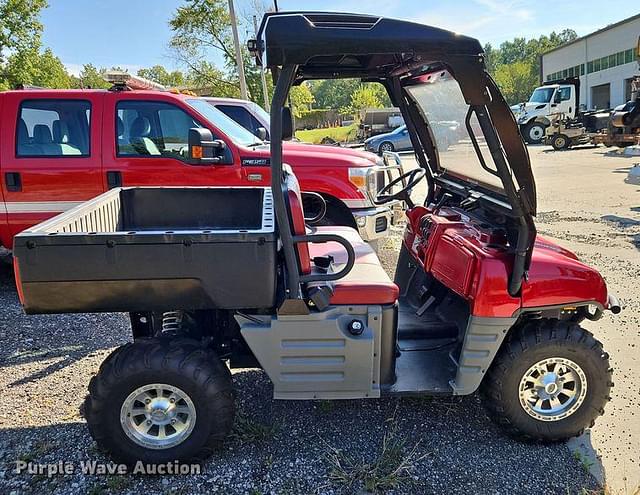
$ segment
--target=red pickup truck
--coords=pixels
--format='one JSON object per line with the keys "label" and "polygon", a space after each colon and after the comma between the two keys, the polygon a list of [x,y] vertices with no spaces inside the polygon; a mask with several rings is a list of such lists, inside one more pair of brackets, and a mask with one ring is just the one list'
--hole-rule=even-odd
{"label": "red pickup truck", "polygon": [[[14,235],[27,228],[114,187],[121,186],[201,186],[270,185],[270,163],[269,146],[201,98],[164,91],[112,90],[18,90],[0,93],[0,248],[11,248]],[[370,197],[383,186],[388,173],[382,159],[370,153],[343,148],[286,142],[284,148],[284,161],[294,169],[303,191],[320,194],[327,202],[324,223],[357,227],[364,239],[372,241],[386,235],[394,218],[392,208],[374,206]],[[187,158],[188,130],[195,127],[206,128],[225,145],[224,156],[215,164],[195,164]],[[304,198],[311,210],[318,196],[309,194]]]}

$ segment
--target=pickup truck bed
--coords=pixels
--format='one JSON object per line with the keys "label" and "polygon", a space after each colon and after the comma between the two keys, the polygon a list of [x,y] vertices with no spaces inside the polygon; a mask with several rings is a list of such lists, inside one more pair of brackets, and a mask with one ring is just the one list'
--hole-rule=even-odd
{"label": "pickup truck bed", "polygon": [[270,188],[261,187],[207,188],[140,187],[114,189],[17,235],[14,242],[14,256],[19,294],[26,313],[141,311],[155,311],[177,309],[240,309],[269,308],[274,305],[276,286],[276,243],[274,211]]}

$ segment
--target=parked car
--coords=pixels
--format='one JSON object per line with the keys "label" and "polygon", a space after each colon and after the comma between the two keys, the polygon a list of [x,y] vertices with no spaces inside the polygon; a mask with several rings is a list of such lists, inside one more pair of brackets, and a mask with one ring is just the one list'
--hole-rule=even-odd
{"label": "parked car", "polygon": [[[395,152],[412,150],[413,146],[406,125],[402,125],[393,131],[385,134],[381,134],[368,139],[364,143],[364,149],[381,155],[385,152]],[[455,121],[436,121],[430,125],[442,144],[440,151],[447,151],[449,146],[458,141],[460,136],[460,124]]]}
{"label": "parked car", "polygon": [[413,149],[409,134],[406,125],[402,125],[391,132],[380,134],[365,140],[364,145],[365,150],[380,154],[381,155],[385,152],[404,151]]}
{"label": "parked car", "polygon": [[[14,236],[21,231],[114,187],[125,186],[232,186],[269,184],[271,170],[269,146],[202,98],[184,94],[153,90],[126,90],[116,84],[112,90],[21,90],[0,92],[0,246],[11,250]],[[326,214],[321,223],[356,227],[363,237],[370,241],[386,236],[394,219],[393,208],[374,205],[371,199],[386,179],[384,160],[372,154],[363,151],[286,142],[283,151],[286,161],[295,171],[299,178],[306,206],[312,216],[326,207]],[[189,129],[195,126],[210,129],[225,154],[217,163],[192,164],[186,154]]]}

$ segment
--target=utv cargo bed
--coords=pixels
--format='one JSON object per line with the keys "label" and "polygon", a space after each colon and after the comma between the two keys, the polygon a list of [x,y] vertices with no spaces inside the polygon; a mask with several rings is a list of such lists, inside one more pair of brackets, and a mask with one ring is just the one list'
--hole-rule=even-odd
{"label": "utv cargo bed", "polygon": [[16,277],[22,302],[27,313],[140,311],[180,309],[233,309],[270,308],[274,305],[276,286],[276,239],[272,196],[269,188],[252,187],[222,188],[201,188],[142,187],[114,189],[19,234],[14,241]]}

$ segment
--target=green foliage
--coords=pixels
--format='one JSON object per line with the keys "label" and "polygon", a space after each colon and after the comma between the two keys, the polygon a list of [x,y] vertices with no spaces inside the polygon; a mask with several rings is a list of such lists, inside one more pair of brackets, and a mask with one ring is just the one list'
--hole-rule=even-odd
{"label": "green foliage", "polygon": [[189,83],[187,78],[180,70],[175,70],[170,72],[164,67],[160,65],[156,65],[149,68],[145,68],[138,70],[137,75],[144,78],[151,80],[169,88],[186,86],[185,85]]}
{"label": "green foliage", "polygon": [[98,69],[91,64],[84,64],[82,70],[78,77],[72,78],[72,87],[76,88],[93,89],[106,89],[112,85],[105,80],[104,77],[107,69]]}
{"label": "green foliage", "polygon": [[350,95],[350,104],[345,108],[341,110],[341,113],[346,113],[359,114],[360,110],[371,108],[383,108],[383,103],[380,96],[380,92],[373,87],[373,85],[368,85],[362,84]]}
{"label": "green foliage", "polygon": [[516,61],[509,64],[505,64],[499,65],[495,71],[494,78],[506,100],[512,104],[527,101],[533,90],[539,83],[538,75],[532,69],[531,64],[523,61]]}
{"label": "green foliage", "polygon": [[577,38],[576,32],[571,29],[565,29],[559,33],[553,32],[549,36],[543,35],[538,38],[529,39],[521,38],[515,38],[511,41],[503,42],[497,50],[488,44],[484,47],[486,63],[489,71],[494,77],[505,97],[510,104],[526,101],[535,87],[539,85],[540,71],[540,60],[543,53]]}
{"label": "green foliage", "polygon": [[326,79],[328,80],[312,81],[310,84],[311,90],[314,95],[317,107],[320,108],[329,108],[336,109],[345,108],[349,106],[351,102],[351,96],[359,87],[361,83],[358,79]]}
{"label": "green foliage", "polygon": [[348,142],[353,140],[356,138],[357,130],[357,124],[353,124],[348,126],[321,128],[306,130],[299,130],[295,132],[296,137],[303,142],[315,144],[320,144],[326,138],[338,142]]}
{"label": "green foliage", "polygon": [[0,0],[0,68],[6,61],[2,58],[10,51],[20,52],[21,51],[37,49],[40,45],[40,38],[42,27],[39,18],[41,10],[47,6],[47,0]]}
{"label": "green foliage", "polygon": [[292,113],[295,118],[301,118],[310,112],[311,106],[315,100],[307,84],[303,84],[293,87],[290,92],[290,99],[292,107]]}

